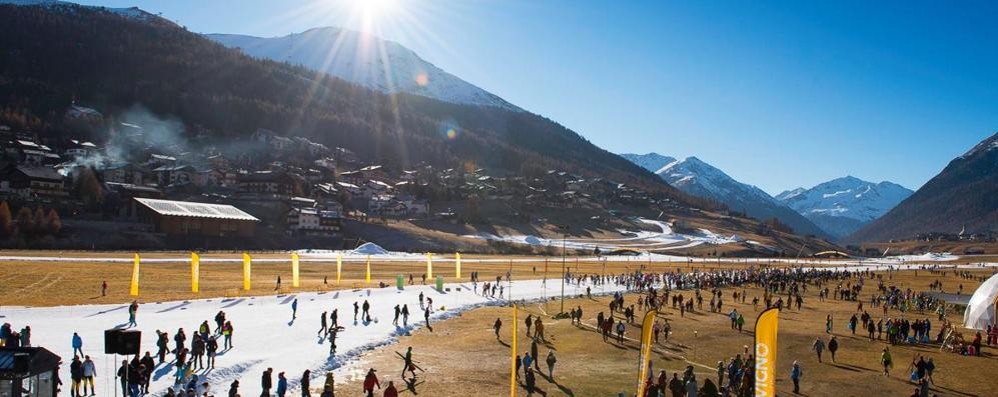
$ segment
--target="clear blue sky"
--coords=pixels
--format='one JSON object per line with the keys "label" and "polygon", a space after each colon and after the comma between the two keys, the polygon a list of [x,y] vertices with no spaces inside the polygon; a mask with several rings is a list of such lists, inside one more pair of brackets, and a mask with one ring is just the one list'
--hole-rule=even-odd
{"label": "clear blue sky", "polygon": [[[717,166],[739,180],[756,185],[773,194],[789,188],[812,185],[847,174],[873,181],[890,180],[916,190],[950,161],[998,129],[998,2],[884,1],[725,1],[645,2],[525,0],[390,0],[390,9],[375,16],[380,35],[408,46],[430,62],[519,106],[562,123],[602,147],[615,152],[657,152],[678,157],[693,155]],[[362,0],[170,0],[82,0],[86,5],[137,6],[175,21],[193,31],[278,36],[328,24],[362,30],[361,20],[346,17]]]}

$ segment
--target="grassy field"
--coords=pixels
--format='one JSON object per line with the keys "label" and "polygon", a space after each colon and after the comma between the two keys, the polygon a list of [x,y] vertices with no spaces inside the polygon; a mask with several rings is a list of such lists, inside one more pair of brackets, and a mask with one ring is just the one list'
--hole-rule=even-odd
{"label": "grassy field", "polygon": [[[997,392],[989,380],[998,369],[998,353],[995,348],[985,346],[983,357],[965,357],[939,350],[937,346],[890,346],[896,364],[890,377],[883,377],[879,363],[880,351],[888,344],[850,333],[846,327],[847,320],[856,310],[856,302],[834,301],[818,302],[814,288],[807,291],[803,311],[785,310],[781,313],[777,382],[778,395],[789,395],[792,387],[789,377],[792,361],[800,360],[803,370],[801,393],[806,396],[906,396],[915,388],[907,379],[909,362],[917,355],[932,357],[937,365],[933,392],[943,396],[993,396]],[[509,389],[511,326],[511,308],[485,308],[433,325],[434,332],[424,329],[365,356],[361,362],[351,365],[341,377],[337,391],[359,396],[364,375],[368,367],[376,368],[384,386],[390,379],[400,386],[401,361],[394,353],[413,345],[415,358],[426,372],[419,375],[424,382],[416,389],[420,394],[429,396],[504,395]],[[608,312],[609,298],[569,299],[566,307],[582,306],[586,327],[573,326],[568,319],[556,320],[550,316],[559,311],[560,302],[532,303],[520,308],[520,321],[529,313],[544,318],[549,343],[539,347],[541,358],[553,349],[558,358],[553,380],[538,376],[538,384],[545,396],[616,396],[618,392],[634,393],[638,343],[634,341],[640,333],[638,324],[628,325],[625,344],[605,343],[591,328],[599,311]],[[753,344],[753,337],[747,328],[743,333],[731,330],[727,318],[721,313],[700,312],[680,317],[677,311],[668,308],[660,317],[671,321],[673,332],[667,343],[663,340],[654,347],[653,371],[681,372],[688,365],[693,365],[701,382],[706,378],[717,381],[716,366],[718,360],[728,360]],[[952,289],[962,282],[965,291],[972,291],[980,283],[956,277],[951,270],[945,277],[924,272],[899,272],[887,283],[922,290],[937,278]],[[824,317],[831,313],[835,321],[834,332],[841,344],[836,363],[832,363],[826,350],[824,363],[819,364],[810,348],[817,337],[825,339]],[[761,291],[749,288],[747,303],[733,305],[751,320],[757,315],[750,302]],[[930,318],[936,331],[940,325],[933,313],[908,313],[908,319]],[[530,347],[521,323],[518,352],[529,351]],[[497,341],[491,327],[497,316],[505,321]],[[861,296],[867,301],[875,285],[869,284]],[[950,314],[948,320],[961,323],[960,315]],[[878,309],[869,311],[879,320],[881,313]],[[628,295],[627,302],[635,302],[636,296]],[[733,290],[727,289],[724,296],[728,298]],[[989,271],[974,274],[990,275]],[[521,386],[520,395],[527,395]]]}

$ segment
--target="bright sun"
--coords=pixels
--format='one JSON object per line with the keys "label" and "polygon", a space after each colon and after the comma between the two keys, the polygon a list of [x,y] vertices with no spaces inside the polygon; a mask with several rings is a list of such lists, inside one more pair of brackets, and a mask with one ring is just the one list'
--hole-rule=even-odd
{"label": "bright sun", "polygon": [[371,19],[375,19],[379,17],[392,12],[397,4],[396,0],[353,0],[355,5],[362,14],[365,20]]}

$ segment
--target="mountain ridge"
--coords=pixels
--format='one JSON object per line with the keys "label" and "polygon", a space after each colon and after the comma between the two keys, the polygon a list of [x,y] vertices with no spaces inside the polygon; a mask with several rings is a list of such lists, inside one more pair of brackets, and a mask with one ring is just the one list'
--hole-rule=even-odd
{"label": "mountain ridge", "polygon": [[247,35],[212,33],[203,35],[230,48],[236,48],[250,56],[299,65],[343,79],[388,94],[404,92],[458,104],[497,107],[514,111],[524,111],[499,97],[445,71],[420,57],[416,52],[396,42],[383,39],[367,33],[325,25],[279,37],[262,37]]}
{"label": "mountain ridge", "polygon": [[869,182],[849,175],[824,182],[809,188],[799,188],[782,192],[776,198],[816,224],[835,238],[842,239],[871,221],[877,219],[913,193],[911,190],[892,182],[884,181],[877,183]]}
{"label": "mountain ridge", "polygon": [[945,168],[910,196],[884,215],[845,238],[849,242],[880,242],[896,239],[907,239],[923,233],[945,233],[954,235],[963,231],[970,233],[989,233],[998,231],[998,132],[983,140],[965,153],[949,162]]}
{"label": "mountain ridge", "polygon": [[819,227],[756,186],[739,182],[719,169],[692,155],[681,160],[653,152],[643,155],[624,153],[623,157],[653,172],[672,186],[688,194],[720,202],[735,211],[743,211],[748,215],[764,221],[775,218],[788,225],[797,233],[828,237],[827,233]]}

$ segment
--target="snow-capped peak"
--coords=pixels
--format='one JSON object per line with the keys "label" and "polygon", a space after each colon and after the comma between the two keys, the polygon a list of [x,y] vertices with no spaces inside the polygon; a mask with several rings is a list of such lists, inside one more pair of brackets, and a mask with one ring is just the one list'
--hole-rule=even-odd
{"label": "snow-capped peak", "polygon": [[676,162],[675,158],[669,156],[665,156],[657,153],[652,152],[645,154],[638,154],[628,153],[620,154],[620,156],[637,165],[651,172],[656,173],[664,167],[671,163]]}
{"label": "snow-capped peak", "polygon": [[995,134],[979,143],[959,158],[967,158],[979,153],[984,153],[998,148],[998,131]]}
{"label": "snow-capped peak", "polygon": [[687,157],[681,160],[653,153],[645,155],[632,155],[626,154],[622,156],[647,169],[652,170],[670,185],[688,194],[713,200],[724,204],[734,211],[742,211],[755,218],[765,220],[776,218],[792,227],[796,231],[802,234],[824,235],[823,231],[799,214],[757,187],[737,181],[719,169],[694,156]]}
{"label": "snow-capped peak", "polygon": [[280,37],[264,38],[244,35],[222,34],[206,34],[207,37],[228,47],[236,48],[253,57],[300,65],[385,93],[405,93],[423,96],[447,102],[468,105],[496,107],[516,111],[523,111],[499,97],[446,72],[421,58],[413,51],[395,42],[384,40],[366,33],[332,27],[322,27]]}
{"label": "snow-capped peak", "polygon": [[889,182],[871,183],[852,176],[846,176],[825,182],[808,189],[795,189],[793,194],[780,194],[777,199],[784,202],[789,206],[805,216],[818,215],[849,218],[864,222],[878,218],[914,192],[899,185]]}

